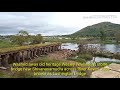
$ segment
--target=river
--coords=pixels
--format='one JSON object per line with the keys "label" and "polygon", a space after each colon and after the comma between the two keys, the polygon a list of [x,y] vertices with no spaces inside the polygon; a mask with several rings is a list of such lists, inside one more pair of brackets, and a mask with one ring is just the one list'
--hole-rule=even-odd
{"label": "river", "polygon": [[[116,52],[120,52],[120,44],[87,44],[90,45],[98,47],[100,47],[98,48],[104,50],[109,51],[115,53]],[[77,50],[78,49],[78,45],[74,43],[63,43],[61,47],[62,49],[66,49]],[[95,62],[106,61],[120,62],[120,60],[107,58],[95,57]]]}

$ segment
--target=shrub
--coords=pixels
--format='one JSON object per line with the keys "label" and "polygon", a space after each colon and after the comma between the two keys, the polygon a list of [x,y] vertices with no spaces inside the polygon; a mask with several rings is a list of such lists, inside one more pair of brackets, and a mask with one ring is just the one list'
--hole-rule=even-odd
{"label": "shrub", "polygon": [[77,59],[76,60],[76,61],[82,63],[86,63],[86,60],[81,58]]}
{"label": "shrub", "polygon": [[90,54],[82,54],[78,56],[81,58],[87,60],[92,60],[93,56]]}

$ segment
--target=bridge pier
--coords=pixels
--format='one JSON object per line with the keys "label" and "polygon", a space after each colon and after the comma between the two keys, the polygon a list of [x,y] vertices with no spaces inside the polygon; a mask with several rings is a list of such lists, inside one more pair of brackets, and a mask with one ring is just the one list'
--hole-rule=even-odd
{"label": "bridge pier", "polygon": [[43,55],[42,54],[42,48],[39,48],[39,56]]}
{"label": "bridge pier", "polygon": [[31,51],[29,50],[27,50],[27,58],[28,60],[32,60],[31,56],[30,55]]}
{"label": "bridge pier", "polygon": [[51,46],[51,52],[53,52],[53,46]]}
{"label": "bridge pier", "polygon": [[34,57],[38,57],[37,54],[37,49],[34,49]]}
{"label": "bridge pier", "polygon": [[10,55],[10,59],[14,59],[9,63],[17,62],[20,62],[20,52],[15,52],[17,53],[14,53]]}
{"label": "bridge pier", "polygon": [[2,61],[1,54],[0,56],[0,67],[2,65],[1,62]]}
{"label": "bridge pier", "polygon": [[4,54],[6,55],[1,55],[2,60],[1,61],[1,66],[6,67],[10,66],[9,65],[8,62],[9,54]]}
{"label": "bridge pier", "polygon": [[24,51],[20,52],[22,53],[22,56],[21,59],[23,63],[25,60]]}
{"label": "bridge pier", "polygon": [[34,53],[32,48],[30,51],[31,52],[30,55],[31,58],[34,58]]}
{"label": "bridge pier", "polygon": [[40,48],[39,50],[39,54],[41,57],[42,53],[42,48]]}

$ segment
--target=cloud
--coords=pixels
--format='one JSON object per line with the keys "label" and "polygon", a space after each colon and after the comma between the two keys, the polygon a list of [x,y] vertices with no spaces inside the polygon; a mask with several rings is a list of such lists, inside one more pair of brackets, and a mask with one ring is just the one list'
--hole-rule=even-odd
{"label": "cloud", "polygon": [[[79,30],[87,26],[101,22],[105,21],[109,21],[111,22],[120,24],[120,20],[119,22],[120,16],[120,12],[0,12],[0,34],[16,34],[19,30],[23,29],[27,31],[32,34],[35,34],[40,33],[44,35],[57,35],[61,34],[61,35],[74,33],[74,32]],[[112,17],[112,15],[115,17],[110,18],[110,14]],[[102,19],[101,17],[102,15]],[[109,15],[109,19],[108,17]]]}

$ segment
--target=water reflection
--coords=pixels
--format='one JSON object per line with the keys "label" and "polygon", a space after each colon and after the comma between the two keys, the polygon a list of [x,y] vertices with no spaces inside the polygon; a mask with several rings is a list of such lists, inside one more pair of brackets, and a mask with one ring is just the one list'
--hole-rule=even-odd
{"label": "water reflection", "polygon": [[120,45],[112,44],[105,44],[100,46],[103,48],[104,48],[104,50],[112,52],[120,52]]}
{"label": "water reflection", "polygon": [[111,61],[116,62],[120,62],[120,60],[116,59],[105,58],[101,57],[95,57],[95,62],[106,61]]}
{"label": "water reflection", "polygon": [[[106,50],[112,52],[120,52],[120,44],[88,44],[88,46],[92,46],[91,45],[98,48],[98,49],[102,50]],[[70,43],[63,43],[61,47],[63,48],[61,49],[66,49],[77,50],[78,48],[78,44]],[[120,62],[120,60],[107,58],[96,57],[95,60],[95,62],[106,61],[111,61]]]}
{"label": "water reflection", "polygon": [[66,49],[77,50],[78,49],[78,45],[73,43],[63,43],[61,47],[62,49]]}
{"label": "water reflection", "polygon": [[[88,46],[92,46],[96,47],[101,50],[104,50],[112,52],[120,52],[120,44],[88,44]],[[63,43],[62,45],[62,49],[66,49],[77,50],[78,49],[78,45],[73,43]]]}

